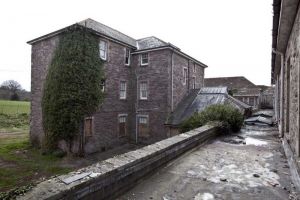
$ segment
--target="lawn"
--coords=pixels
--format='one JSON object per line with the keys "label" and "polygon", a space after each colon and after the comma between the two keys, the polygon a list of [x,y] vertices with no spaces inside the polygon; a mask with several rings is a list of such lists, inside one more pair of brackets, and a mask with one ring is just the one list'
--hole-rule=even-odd
{"label": "lawn", "polygon": [[20,114],[24,113],[29,114],[30,110],[30,102],[24,101],[16,101],[0,100],[0,113],[5,114],[10,114],[8,115],[15,114]]}
{"label": "lawn", "polygon": [[41,178],[64,173],[69,171],[72,169],[62,166],[61,165],[61,158],[56,157],[53,155],[42,155],[41,150],[31,147],[29,140],[29,102],[7,101],[0,100],[0,199],[2,199],[4,194],[3,193],[20,186],[25,186],[29,184],[34,183]]}

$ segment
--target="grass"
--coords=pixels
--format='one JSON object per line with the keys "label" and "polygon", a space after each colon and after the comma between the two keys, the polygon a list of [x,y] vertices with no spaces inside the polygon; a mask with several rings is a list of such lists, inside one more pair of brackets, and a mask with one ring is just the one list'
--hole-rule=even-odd
{"label": "grass", "polygon": [[30,102],[24,101],[16,101],[0,100],[0,113],[5,114],[13,115],[14,114],[20,114],[24,113],[29,114],[30,110]]}
{"label": "grass", "polygon": [[6,192],[17,187],[27,185],[33,183],[42,177],[49,177],[49,176],[61,174],[69,172],[72,169],[61,166],[61,161],[62,159],[50,154],[48,155],[42,155],[40,150],[31,147],[29,140],[29,102],[7,101],[0,100],[0,178],[0,192]]}
{"label": "grass", "polygon": [[70,169],[65,167],[60,166],[61,158],[58,158],[51,154],[47,155],[42,155],[40,151],[30,146],[28,132],[20,132],[18,133],[0,133],[0,191],[7,191],[15,187],[34,182],[37,179],[41,177],[48,177],[54,175],[66,173],[70,171]]}

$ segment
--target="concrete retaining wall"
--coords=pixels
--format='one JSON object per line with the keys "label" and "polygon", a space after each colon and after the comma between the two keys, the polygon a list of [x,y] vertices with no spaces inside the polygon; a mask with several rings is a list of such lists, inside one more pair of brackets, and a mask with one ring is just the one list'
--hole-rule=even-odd
{"label": "concrete retaining wall", "polygon": [[[216,136],[217,132],[217,128],[212,126],[207,125],[188,132],[169,138],[143,148],[120,155],[114,157],[100,162],[74,172],[51,179],[40,183],[25,195],[17,198],[20,199],[99,199],[111,199],[116,197],[133,186],[142,178],[146,175],[152,172],[157,168],[190,149]],[[76,181],[75,179],[82,175],[84,177]],[[69,181],[72,183],[66,184]]]}

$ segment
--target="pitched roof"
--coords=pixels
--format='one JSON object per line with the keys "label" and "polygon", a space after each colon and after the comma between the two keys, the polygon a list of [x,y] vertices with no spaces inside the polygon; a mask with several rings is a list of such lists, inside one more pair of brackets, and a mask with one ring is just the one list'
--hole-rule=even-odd
{"label": "pitched roof", "polygon": [[262,89],[258,87],[253,87],[255,88],[240,88],[236,91],[234,91],[233,96],[259,96],[261,94],[262,90]]}
{"label": "pitched roof", "polygon": [[242,88],[251,87],[256,87],[256,85],[244,77],[242,76],[238,76],[236,77],[222,77],[210,78],[206,78],[204,79],[204,83],[205,87],[228,87],[229,90]]}
{"label": "pitched roof", "polygon": [[179,125],[184,121],[190,117],[196,112],[201,112],[206,108],[211,105],[218,104],[228,104],[238,109],[243,113],[247,110],[251,109],[251,107],[242,102],[227,94],[227,87],[222,87],[218,88],[214,87],[212,88],[203,88],[194,90],[181,101],[167,121],[166,124],[175,126]]}
{"label": "pitched roof", "polygon": [[99,33],[110,37],[117,40],[135,47],[136,45],[136,40],[110,27],[103,24],[92,19],[89,18],[87,19],[77,23],[78,24],[84,26],[93,30]]}
{"label": "pitched roof", "polygon": [[32,44],[60,34],[65,31],[69,28],[75,26],[80,26],[87,27],[87,29],[95,33],[107,38],[129,46],[134,49],[133,53],[139,53],[142,51],[151,51],[161,47],[165,47],[170,49],[186,58],[190,59],[194,62],[205,68],[207,66],[201,62],[188,55],[183,52],[177,47],[170,43],[165,42],[158,38],[153,36],[137,40],[118,31],[110,27],[89,18],[79,22],[66,27],[56,31],[50,33],[34,39],[27,42],[28,44]]}
{"label": "pitched roof", "polygon": [[140,39],[137,40],[138,45],[136,46],[138,46],[138,50],[148,49],[151,48],[155,48],[159,47],[166,46],[169,44],[160,39],[156,37],[152,36],[149,37],[148,37]]}

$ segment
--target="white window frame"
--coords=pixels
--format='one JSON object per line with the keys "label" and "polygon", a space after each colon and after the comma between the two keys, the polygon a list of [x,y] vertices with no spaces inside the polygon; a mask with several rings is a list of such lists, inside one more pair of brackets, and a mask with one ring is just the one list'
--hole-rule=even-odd
{"label": "white window frame", "polygon": [[[118,122],[121,123],[126,123],[127,122],[127,118],[128,114],[119,114],[118,117]],[[121,122],[120,118],[121,120],[121,118],[125,118],[125,122]]]}
{"label": "white window frame", "polygon": [[[120,99],[126,99],[127,95],[127,82],[125,81],[120,81],[120,85],[119,92]],[[121,84],[124,84],[124,88],[122,88],[123,85]]]}
{"label": "white window frame", "polygon": [[[140,115],[136,116],[138,117],[138,124],[143,124],[149,125],[149,115]],[[141,123],[140,119],[141,121],[141,118],[144,118],[146,121],[146,123],[142,123],[144,122]]]}
{"label": "white window frame", "polygon": [[[102,60],[107,60],[108,50],[108,42],[103,40],[100,40],[99,43],[99,55]],[[105,45],[103,50],[101,44],[104,43]],[[104,56],[101,55],[101,51],[105,52],[104,53]]]}
{"label": "white window frame", "polygon": [[[145,66],[149,64],[149,53],[143,53],[140,55],[141,65],[141,66]],[[143,55],[147,55],[147,63],[143,63]]]}
{"label": "white window frame", "polygon": [[183,70],[183,85],[186,85],[188,82],[188,68],[184,67]]}
{"label": "white window frame", "polygon": [[[141,100],[147,100],[148,98],[148,92],[149,94],[148,89],[149,91],[148,86],[148,82],[146,81],[141,81],[139,84],[139,96]],[[143,90],[142,85],[143,84],[145,84],[146,87],[145,90]],[[143,91],[146,91],[146,96],[143,96]]]}
{"label": "white window frame", "polygon": [[[128,66],[130,65],[131,57],[131,52],[129,48],[125,48],[125,65]],[[126,63],[127,53],[128,51],[128,63]]]}

